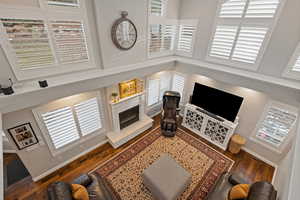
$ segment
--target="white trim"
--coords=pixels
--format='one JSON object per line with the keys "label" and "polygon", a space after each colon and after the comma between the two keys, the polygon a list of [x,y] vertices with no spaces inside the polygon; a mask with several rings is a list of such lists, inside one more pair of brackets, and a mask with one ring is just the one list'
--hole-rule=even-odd
{"label": "white trim", "polygon": [[38,176],[32,178],[34,182],[36,182],[45,177],[49,175],[59,169],[72,162],[82,156],[94,150],[99,147],[108,142],[107,138],[106,140],[105,140],[98,144],[84,151],[72,158],[54,167],[50,169]]}
{"label": "white trim", "polygon": [[251,150],[246,147],[242,147],[241,149],[257,158],[262,161],[275,168],[275,169],[272,179],[272,184],[274,184],[275,179],[278,169],[278,165],[264,157]]}

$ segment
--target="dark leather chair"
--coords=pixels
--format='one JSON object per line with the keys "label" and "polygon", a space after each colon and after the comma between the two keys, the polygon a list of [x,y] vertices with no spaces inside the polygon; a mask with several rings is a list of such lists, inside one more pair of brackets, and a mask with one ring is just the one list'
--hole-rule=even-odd
{"label": "dark leather chair", "polygon": [[175,134],[177,129],[177,116],[179,111],[180,93],[172,91],[166,91],[163,96],[163,112],[161,120],[161,130],[163,135],[168,137],[172,137],[176,135]]}
{"label": "dark leather chair", "polygon": [[[249,182],[244,179],[236,174],[224,173],[218,180],[213,187],[209,192],[205,200],[214,200],[227,199],[229,191],[234,185],[241,184],[249,184]],[[250,186],[250,190],[247,198],[245,199],[240,199],[243,200],[276,200],[277,195],[277,191],[274,189],[273,185],[267,182],[256,182]]]}
{"label": "dark leather chair", "polygon": [[91,173],[93,174],[84,174],[75,179],[70,183],[62,182],[56,182],[51,184],[48,188],[48,199],[51,200],[73,200],[72,196],[71,185],[72,184],[79,184],[84,186],[87,190],[89,195],[89,199],[92,200],[112,200],[116,199],[113,193],[107,185],[104,179],[97,174],[95,173]]}

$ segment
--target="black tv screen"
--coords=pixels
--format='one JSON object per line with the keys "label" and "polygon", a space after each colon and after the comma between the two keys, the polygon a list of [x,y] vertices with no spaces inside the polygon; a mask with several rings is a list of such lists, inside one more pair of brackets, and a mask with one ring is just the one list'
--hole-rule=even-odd
{"label": "black tv screen", "polygon": [[195,83],[191,104],[195,105],[209,112],[219,116],[228,120],[234,122],[237,115],[239,111],[241,105],[243,101],[243,98],[239,96],[228,93],[217,89],[213,88],[197,83]]}

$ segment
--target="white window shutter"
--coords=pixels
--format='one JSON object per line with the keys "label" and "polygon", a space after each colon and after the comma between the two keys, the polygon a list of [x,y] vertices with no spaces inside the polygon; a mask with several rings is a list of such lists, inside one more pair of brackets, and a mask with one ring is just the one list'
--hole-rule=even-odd
{"label": "white window shutter", "polygon": [[162,48],[163,35],[162,32],[162,25],[158,24],[151,24],[150,26],[150,30],[149,47],[149,53],[158,52],[160,52]]}
{"label": "white window shutter", "polygon": [[151,1],[150,4],[150,11],[151,15],[158,16],[163,16],[164,14],[165,6],[166,0],[149,0]]}
{"label": "white window shutter", "polygon": [[150,106],[159,102],[159,90],[160,80],[158,79],[150,79],[148,82],[148,90],[147,101],[147,105]]}
{"label": "white window shutter", "polygon": [[184,87],[185,83],[185,77],[181,75],[177,74],[174,74],[172,84],[172,91],[175,91],[180,93],[181,97],[183,96]]}
{"label": "white window shutter", "polygon": [[174,45],[174,41],[176,33],[176,26],[174,25],[165,25],[164,28],[163,38],[163,42],[164,50],[168,51],[173,50]]}
{"label": "white window shutter", "polygon": [[277,147],[279,147],[284,141],[287,137],[292,128],[295,123],[297,118],[297,114],[295,113],[290,112],[281,108],[275,107],[270,107],[267,112],[267,113],[260,126],[257,132],[256,136],[260,139]]}
{"label": "white window shutter", "polygon": [[279,4],[280,3],[279,0],[250,0],[249,3],[246,14],[245,18],[273,18],[275,14]]}
{"label": "white window shutter", "polygon": [[77,129],[73,115],[72,108],[70,107],[66,107],[64,108],[59,109],[49,112],[45,113],[41,115],[48,132],[49,135],[55,148],[58,149],[75,141],[79,139],[80,137],[78,132]]}
{"label": "white window shutter", "polygon": [[232,57],[232,60],[248,63],[253,64],[256,62],[257,58],[258,55],[268,30],[267,28],[246,27],[242,27],[239,33],[235,48],[234,49]]}
{"label": "white window shutter", "polygon": [[219,15],[220,18],[241,18],[243,15],[244,11],[247,1],[248,0],[226,0],[225,3],[222,4]]}
{"label": "white window shutter", "polygon": [[101,117],[97,98],[96,97],[80,103],[74,106],[75,111],[77,116],[79,125],[81,132],[82,135],[85,136],[95,132],[96,131],[102,128]]}
{"label": "white window shutter", "polygon": [[170,90],[170,85],[171,77],[168,75],[164,75],[160,77],[160,98],[158,99],[162,100],[163,96],[166,91]]}
{"label": "white window shutter", "polygon": [[299,51],[299,55],[295,63],[295,64],[292,69],[293,71],[297,71],[300,72],[300,53]]}
{"label": "white window shutter", "polygon": [[179,35],[177,47],[177,51],[180,51],[191,55],[193,50],[193,40],[195,36],[196,28],[197,27],[193,25],[189,25],[181,24],[179,27]]}
{"label": "white window shutter", "polygon": [[53,55],[49,41],[48,33],[43,20],[19,19],[1,19],[2,24],[6,31],[7,35],[13,54],[16,64],[19,69],[24,70],[34,68],[39,68],[43,66],[47,66],[54,64],[55,60]]}
{"label": "white window shutter", "polygon": [[77,7],[79,6],[79,0],[48,0],[47,3],[48,1],[48,5],[61,6]]}
{"label": "white window shutter", "polygon": [[229,59],[231,55],[237,33],[238,27],[236,26],[217,26],[214,37],[213,38],[209,55],[213,57],[215,57],[225,59]]}
{"label": "white window shutter", "polygon": [[51,26],[54,38],[54,41],[56,49],[56,53],[58,58],[61,63],[66,63],[85,62],[89,60],[86,39],[84,29],[82,22],[78,21],[51,21]]}

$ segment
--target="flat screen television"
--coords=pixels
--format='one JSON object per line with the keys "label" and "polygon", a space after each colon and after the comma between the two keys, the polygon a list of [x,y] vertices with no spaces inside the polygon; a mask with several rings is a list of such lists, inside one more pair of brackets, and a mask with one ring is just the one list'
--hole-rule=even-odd
{"label": "flat screen television", "polygon": [[192,94],[191,104],[195,105],[209,112],[226,119],[230,121],[234,122],[239,111],[241,105],[243,101],[243,98],[239,96],[228,93],[217,89],[210,87],[197,83],[195,83],[194,87],[193,96]]}

